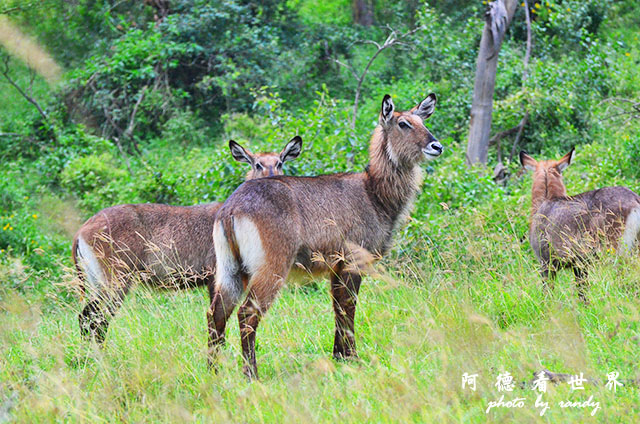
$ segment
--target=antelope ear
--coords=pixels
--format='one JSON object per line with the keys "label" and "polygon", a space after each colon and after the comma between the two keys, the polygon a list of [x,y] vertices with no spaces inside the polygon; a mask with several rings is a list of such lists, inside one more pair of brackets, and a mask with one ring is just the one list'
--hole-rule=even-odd
{"label": "antelope ear", "polygon": [[393,117],[394,105],[390,95],[386,94],[383,99],[379,121],[381,125],[386,125],[390,122]]}
{"label": "antelope ear", "polygon": [[431,116],[435,109],[437,98],[435,94],[431,93],[419,104],[411,110],[412,113],[419,116],[424,120],[425,120]]}
{"label": "antelope ear", "polygon": [[280,154],[280,159],[283,163],[297,158],[301,154],[302,140],[300,136],[297,135],[291,139],[287,144]]}
{"label": "antelope ear", "polygon": [[229,140],[229,147],[232,155],[235,160],[239,162],[243,162],[251,164],[253,163],[250,152],[249,152],[239,144],[233,140]]}
{"label": "antelope ear", "polygon": [[572,148],[572,150],[560,159],[555,167],[562,173],[571,163],[574,155],[575,149],[576,148]]}
{"label": "antelope ear", "polygon": [[519,155],[521,164],[524,168],[528,170],[533,171],[535,170],[537,165],[537,161],[526,153],[527,152],[521,151]]}

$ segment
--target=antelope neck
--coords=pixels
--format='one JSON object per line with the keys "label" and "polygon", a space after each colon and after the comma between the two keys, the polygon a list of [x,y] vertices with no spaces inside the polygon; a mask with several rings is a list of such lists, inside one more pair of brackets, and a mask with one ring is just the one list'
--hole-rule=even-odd
{"label": "antelope neck", "polygon": [[555,180],[549,181],[548,169],[544,169],[544,196],[542,193],[542,187],[540,187],[540,179],[535,179],[532,189],[532,209],[531,214],[534,215],[542,203],[546,200],[562,197],[566,197],[566,189],[561,180]]}
{"label": "antelope neck", "polygon": [[376,202],[392,220],[396,219],[405,208],[413,201],[421,183],[421,170],[418,164],[411,166],[392,163],[391,159],[387,156],[386,145],[389,141],[385,132],[377,133],[373,136],[379,135],[382,140],[375,140],[371,143],[370,162],[364,172],[366,189],[375,198]]}

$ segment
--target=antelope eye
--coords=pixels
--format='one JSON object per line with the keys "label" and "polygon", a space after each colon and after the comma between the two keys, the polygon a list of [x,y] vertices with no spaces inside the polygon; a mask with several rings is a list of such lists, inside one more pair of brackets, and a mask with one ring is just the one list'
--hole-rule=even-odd
{"label": "antelope eye", "polygon": [[255,166],[256,171],[262,171],[264,169],[262,165],[260,163],[256,163]]}
{"label": "antelope eye", "polygon": [[399,127],[403,129],[408,129],[412,127],[405,121],[400,121],[398,125],[399,125]]}
{"label": "antelope eye", "polygon": [[280,169],[281,167],[282,169],[282,164],[283,166],[282,162],[278,162],[276,165],[276,168]]}

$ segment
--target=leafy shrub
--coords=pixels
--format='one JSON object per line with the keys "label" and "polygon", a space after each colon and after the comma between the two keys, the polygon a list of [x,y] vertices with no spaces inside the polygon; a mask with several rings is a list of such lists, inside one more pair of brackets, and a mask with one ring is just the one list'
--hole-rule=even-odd
{"label": "leafy shrub", "polygon": [[66,165],[60,176],[61,183],[62,187],[72,192],[84,197],[84,206],[88,206],[92,209],[97,209],[99,205],[110,204],[116,199],[117,195],[111,188],[109,183],[115,180],[124,179],[127,175],[125,171],[113,165],[114,159],[110,153],[106,152],[100,154],[96,154],[80,157],[70,161]]}
{"label": "leafy shrub", "polygon": [[535,22],[534,28],[536,39],[544,39],[543,49],[548,51],[548,46],[553,46],[561,51],[569,46],[574,47],[582,47],[581,42],[590,35],[596,34],[613,2],[609,0],[602,1],[598,0],[590,0],[586,1],[580,0],[548,0],[534,3],[531,8],[533,18]]}
{"label": "leafy shrub", "polygon": [[162,131],[159,138],[164,141],[169,145],[187,145],[189,144],[200,145],[206,142],[207,138],[206,129],[206,124],[198,116],[188,109],[177,109],[174,113],[162,126]]}
{"label": "leafy shrub", "polygon": [[20,7],[22,2],[18,0],[7,0],[3,2],[3,7],[10,10],[17,6],[17,12],[11,13],[12,17],[20,22],[24,28],[30,29],[48,48],[63,65],[76,65],[87,57],[89,52],[106,48],[110,40],[119,36],[124,26],[137,26],[144,27],[146,23],[151,20],[152,13],[150,8],[144,6],[144,2],[140,1],[115,2],[107,0],[47,0],[43,2],[30,4],[26,7]]}

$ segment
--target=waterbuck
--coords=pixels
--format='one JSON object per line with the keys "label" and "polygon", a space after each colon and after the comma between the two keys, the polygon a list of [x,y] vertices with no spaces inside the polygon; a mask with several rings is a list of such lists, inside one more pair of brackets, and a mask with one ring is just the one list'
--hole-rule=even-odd
{"label": "waterbuck", "polygon": [[[162,204],[123,204],[104,209],[89,219],[75,235],[72,247],[72,256],[84,289],[88,292],[90,300],[79,316],[81,334],[86,337],[93,335],[100,344],[104,341],[109,320],[116,312],[130,288],[137,281],[144,281],[158,287],[191,287],[207,285],[211,296],[213,296],[215,261],[212,233],[215,216],[222,203],[211,203],[193,206],[173,206]],[[234,141],[228,143],[233,156],[237,161],[249,163],[252,169],[246,176],[246,180],[282,174],[282,166],[284,162],[295,159],[301,152],[301,137],[295,136],[280,153],[265,153],[253,154]]]}
{"label": "waterbuck", "polygon": [[523,167],[533,171],[532,201],[530,231],[530,244],[540,264],[541,274],[546,283],[554,278],[556,271],[562,268],[571,268],[575,274],[580,299],[586,303],[586,275],[585,267],[602,247],[631,252],[637,245],[640,229],[640,196],[625,187],[607,187],[571,196],[567,195],[561,173],[571,164],[574,154],[573,149],[559,160],[537,161],[524,152],[520,152],[520,160]]}
{"label": "waterbuck", "polygon": [[378,123],[370,143],[370,162],[364,172],[335,174],[310,177],[278,177],[245,182],[227,200],[217,214],[213,235],[217,260],[217,269],[214,299],[208,311],[210,361],[214,360],[219,346],[224,343],[226,323],[244,292],[249,292],[238,311],[245,374],[250,378],[257,378],[255,344],[256,328],[293,268],[303,268],[312,274],[329,273],[331,280],[331,291],[335,316],[335,335],[333,353],[335,358],[356,357],[354,318],[361,276],[346,260],[354,250],[362,249],[377,255],[383,255],[391,246],[393,233],[406,219],[422,181],[421,161],[438,157],[444,149],[423,123],[434,111],[437,96],[431,94],[409,112],[395,112],[391,96],[385,95]]}

